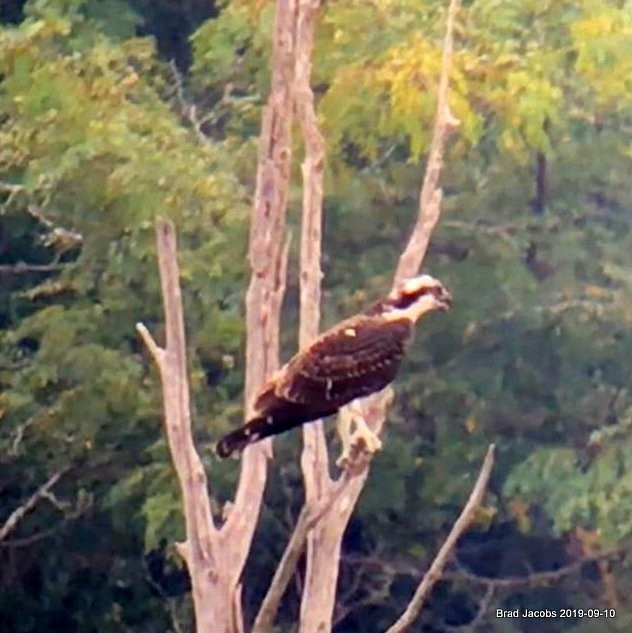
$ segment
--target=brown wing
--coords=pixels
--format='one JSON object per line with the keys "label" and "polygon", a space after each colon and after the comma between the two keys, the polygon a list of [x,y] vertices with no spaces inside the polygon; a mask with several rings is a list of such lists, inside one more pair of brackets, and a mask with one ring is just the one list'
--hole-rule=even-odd
{"label": "brown wing", "polygon": [[412,332],[412,324],[407,320],[387,321],[380,317],[359,315],[341,323],[322,335],[305,350],[292,359],[282,371],[274,389],[275,395],[293,403],[324,404],[340,407],[356,399],[381,390],[395,378]]}
{"label": "brown wing", "polygon": [[250,444],[299,426],[304,423],[333,414],[342,406],[357,398],[379,391],[393,380],[398,370],[412,332],[412,325],[409,320],[387,321],[377,316],[362,314],[347,320],[322,335],[275,374],[261,389],[254,404],[255,415],[245,425],[223,437],[217,444],[216,451],[221,458],[226,457]]}

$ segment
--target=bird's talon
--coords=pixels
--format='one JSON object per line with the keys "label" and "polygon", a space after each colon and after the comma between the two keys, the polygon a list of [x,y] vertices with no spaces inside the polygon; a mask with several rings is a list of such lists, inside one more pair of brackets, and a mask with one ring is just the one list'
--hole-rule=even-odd
{"label": "bird's talon", "polygon": [[367,427],[366,426],[355,429],[351,437],[351,447],[356,448],[367,453],[372,454],[381,450],[383,445],[379,437]]}
{"label": "bird's talon", "polygon": [[342,452],[336,462],[337,466],[342,469],[346,469],[361,456],[369,456],[381,450],[383,445],[379,437],[367,425],[363,417],[356,412],[352,412],[351,418],[355,425],[355,429],[350,435],[342,434],[343,446]]}
{"label": "bird's talon", "polygon": [[349,464],[351,459],[351,447],[345,447],[341,455],[337,458],[336,463],[337,467],[341,469],[341,470],[345,470]]}

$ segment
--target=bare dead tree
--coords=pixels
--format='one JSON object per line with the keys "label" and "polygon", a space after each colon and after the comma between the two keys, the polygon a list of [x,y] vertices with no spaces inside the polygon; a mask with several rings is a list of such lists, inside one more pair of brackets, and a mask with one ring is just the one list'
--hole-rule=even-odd
{"label": "bare dead tree", "polygon": [[[256,520],[250,517],[247,503],[260,503],[260,498],[251,499],[252,490],[236,502],[226,523],[220,528],[212,518],[206,474],[193,442],[191,424],[184,324],[178,266],[175,230],[171,222],[159,219],[156,223],[157,247],[165,315],[166,343],[164,348],[159,347],[143,324],[136,325],[158,368],[162,384],[166,431],[172,458],[179,480],[183,500],[187,540],[178,545],[178,551],[186,561],[191,579],[197,631],[204,632],[232,633],[242,630],[239,577],[248,549]],[[265,447],[257,447],[261,454],[259,462],[251,462],[251,477],[265,469]],[[270,294],[263,307],[276,307],[277,294]],[[286,250],[281,250],[278,272],[284,273]]]}
{"label": "bare dead tree", "polygon": [[[323,516],[307,533],[307,561],[299,627],[301,633],[331,630],[342,537],[367,478],[369,461],[365,456],[357,454],[355,464],[350,464],[343,477],[336,482],[329,474],[329,461],[321,423],[304,426],[304,447],[301,460],[306,492],[306,512],[333,499]],[[322,163],[324,152],[314,113],[313,96],[309,87],[311,67],[309,63],[313,37],[314,16],[319,2],[300,2],[299,36],[297,40],[297,105],[306,151],[306,158],[303,168],[304,187],[303,210],[303,239],[301,253],[301,346],[306,345],[318,332],[318,308],[320,296],[320,233],[322,198]],[[457,2],[453,0],[449,5],[437,104],[437,116],[420,198],[418,219],[407,247],[401,257],[393,283],[416,274],[420,267],[432,233],[439,219],[441,207],[441,191],[438,184],[442,168],[445,142],[457,123],[449,110],[447,100]],[[366,400],[364,413],[368,423],[378,433],[383,424],[389,399],[387,392]],[[302,547],[297,529],[289,545],[293,548]],[[282,561],[298,561],[295,550],[294,555]],[[306,529],[303,521],[296,528]],[[279,591],[273,580],[272,590]]]}
{"label": "bare dead tree", "polygon": [[[138,323],[137,328],[158,367],[162,384],[166,429],[173,462],[179,478],[184,507],[187,541],[178,547],[187,564],[191,578],[197,632],[202,633],[238,633],[243,631],[240,579],[257,522],[267,475],[267,461],[271,453],[270,442],[263,442],[245,450],[235,499],[222,526],[215,523],[211,514],[206,475],[192,440],[186,360],[186,349],[174,227],[170,222],[158,220],[156,226],[158,255],[164,305],[167,337],[166,348],[160,348],[143,325]],[[250,413],[252,398],[257,388],[278,366],[278,338],[280,309],[285,288],[288,245],[284,238],[291,153],[292,87],[294,68],[294,46],[297,14],[295,0],[277,0],[273,42],[271,86],[268,102],[263,112],[256,187],[251,223],[249,258],[252,274],[246,300],[247,320],[247,366],[245,396],[245,416]]]}
{"label": "bare dead tree", "polygon": [[219,533],[211,513],[206,474],[193,442],[191,423],[184,323],[177,257],[175,230],[171,222],[159,218],[156,222],[156,240],[165,317],[166,343],[164,348],[159,347],[145,326],[139,322],[136,327],[157,366],[162,385],[166,432],[173,462],[178,476],[183,502],[187,540],[179,544],[178,551],[186,561],[191,579],[197,632],[216,630],[222,633],[231,633],[231,622],[226,613],[226,605],[231,604],[226,574],[218,541]]}
{"label": "bare dead tree", "polygon": [[[314,25],[320,0],[277,0],[270,97],[263,113],[257,183],[251,223],[249,256],[252,273],[247,296],[247,367],[244,410],[248,419],[255,390],[278,366],[280,308],[284,294],[288,244],[284,238],[291,153],[291,125],[293,109],[300,124],[305,146],[303,216],[301,243],[301,312],[300,347],[307,345],[318,333],[321,270],[322,177],[326,147],[318,128],[310,82]],[[167,334],[166,348],[159,348],[142,323],[137,326],[159,369],[163,390],[167,435],[183,498],[188,540],[179,547],[190,571],[198,632],[236,633],[243,631],[240,578],[258,518],[271,451],[270,440],[255,444],[244,452],[236,496],[223,526],[218,526],[211,515],[206,476],[192,441],[183,321],[174,227],[169,222],[158,220],[156,230]],[[337,481],[331,478],[322,424],[304,426],[304,448],[301,459],[306,495],[306,502],[253,629],[255,633],[269,632],[283,594],[306,545],[307,561],[299,627],[301,633],[331,631],[342,536],[368,475],[371,457],[359,450]],[[418,271],[440,214],[441,192],[439,185],[446,139],[456,124],[446,102],[457,1],[450,1],[434,132],[421,193],[417,223],[396,270],[394,284]],[[471,498],[410,606],[414,617],[442,570],[457,536],[466,529],[483,494],[491,465],[491,452]],[[365,400],[363,412],[369,427],[377,434],[381,430],[390,396],[384,393]]]}
{"label": "bare dead tree", "polygon": [[[369,457],[355,452],[355,463],[349,464],[342,477],[336,481],[330,477],[328,454],[321,421],[304,427],[304,447],[301,460],[306,494],[305,504],[255,623],[253,633],[267,633],[271,628],[274,616],[304,547],[307,542],[305,584],[302,598],[299,631],[305,633],[331,630],[341,542],[344,531],[368,475]],[[303,166],[304,191],[301,251],[301,310],[300,347],[306,346],[318,333],[320,295],[320,228],[322,221],[322,177],[324,157],[324,144],[316,120],[313,95],[310,87],[311,55],[315,17],[320,3],[316,0],[299,0],[299,17],[296,50],[296,113],[301,126],[306,156]],[[443,49],[435,125],[420,197],[418,218],[407,247],[402,254],[395,275],[394,284],[417,273],[440,215],[442,194],[439,183],[446,140],[458,123],[450,113],[447,98],[453,43],[453,32],[458,3],[452,0],[449,6]],[[391,395],[386,393],[365,400],[364,414],[374,432],[380,432]],[[470,519],[462,519],[455,524],[455,530],[465,530]],[[466,509],[481,501],[474,493]],[[443,548],[437,558],[437,565],[442,565]],[[488,475],[482,472],[485,489]],[[491,469],[491,455],[485,465]],[[473,511],[464,515],[471,518]]]}

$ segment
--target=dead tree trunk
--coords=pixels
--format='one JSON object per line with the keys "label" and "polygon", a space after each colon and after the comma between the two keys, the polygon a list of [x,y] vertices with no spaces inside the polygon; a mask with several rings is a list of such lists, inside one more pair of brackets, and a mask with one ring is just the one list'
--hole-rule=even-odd
{"label": "dead tree trunk", "polygon": [[[321,268],[322,178],[325,154],[324,142],[318,128],[310,82],[314,25],[320,0],[277,0],[270,97],[263,114],[256,192],[252,215],[249,256],[252,274],[247,296],[247,363],[245,410],[247,418],[256,388],[278,367],[279,319],[284,290],[288,247],[284,238],[291,155],[291,124],[294,107],[305,142],[303,217],[301,244],[301,348],[318,334]],[[211,515],[206,476],[192,441],[183,318],[176,256],[175,231],[169,222],[157,221],[157,242],[166,321],[167,341],[165,349],[159,348],[141,323],[137,327],[159,368],[163,389],[167,435],[183,498],[188,540],[179,547],[191,574],[197,633],[242,633],[240,578],[258,518],[271,451],[270,440],[245,449],[236,497],[224,526],[216,526]],[[299,633],[327,633],[331,631],[342,537],[368,475],[371,456],[358,451],[338,481],[331,478],[326,444],[321,423],[304,426],[304,448],[301,459],[307,500],[254,626],[253,633],[269,633],[282,596],[303,551],[307,546],[305,582],[299,625]],[[395,273],[395,283],[417,273],[440,215],[441,191],[438,186],[447,136],[456,124],[447,105],[448,78],[452,49],[452,37],[457,1],[451,0],[448,14],[435,127],[420,198],[418,220]],[[404,631],[416,616],[445,563],[459,534],[467,527],[484,490],[491,467],[491,452],[469,502],[406,612],[392,630]],[[388,393],[365,399],[364,415],[371,430],[380,433],[388,404]]]}
{"label": "dead tree trunk", "polygon": [[[167,334],[166,349],[159,348],[143,324],[136,326],[158,366],[162,382],[166,429],[173,461],[179,478],[184,505],[187,540],[179,549],[186,561],[191,576],[197,633],[239,633],[243,631],[240,578],[258,519],[267,473],[267,460],[271,453],[269,442],[263,442],[245,450],[235,501],[223,526],[216,526],[211,515],[206,476],[192,439],[186,361],[186,350],[174,228],[170,222],[158,221],[156,230]],[[274,31],[271,89],[267,105],[263,112],[257,183],[251,223],[249,257],[252,273],[247,296],[247,366],[245,400],[245,415],[249,412],[254,391],[278,365],[278,337],[280,309],[284,292],[288,248],[284,240],[291,151],[291,131],[293,97],[294,47],[297,14],[295,0],[278,0]]]}
{"label": "dead tree trunk", "polygon": [[[357,455],[356,462],[348,466],[355,475],[348,478],[344,489],[310,532],[307,540],[306,571],[299,629],[300,633],[317,633],[331,630],[336,594],[342,538],[368,475],[371,456]],[[439,181],[442,169],[445,143],[456,122],[450,113],[447,100],[453,43],[453,29],[458,3],[452,0],[449,7],[443,49],[442,67],[437,100],[437,115],[420,198],[418,219],[406,249],[401,255],[393,284],[415,275],[419,271],[431,236],[440,216],[441,196]],[[305,444],[303,465],[306,487],[306,503],[313,506],[334,493],[335,483],[330,479],[327,450],[319,427],[314,431],[305,431]],[[382,429],[389,401],[389,392],[365,400],[364,413],[370,428],[377,433]],[[306,269],[318,265],[310,257],[310,252],[303,250],[302,257]],[[304,206],[304,224],[313,223],[314,209]],[[314,282],[317,276],[302,272],[301,283]],[[308,320],[307,312],[317,310],[314,305],[305,305],[300,316]],[[320,173],[312,173],[311,179],[320,178]],[[316,292],[310,291],[309,296],[318,296]],[[309,438],[317,435],[318,441]]]}
{"label": "dead tree trunk", "polygon": [[[279,367],[279,329],[280,313],[285,287],[288,247],[285,237],[285,226],[291,157],[292,89],[294,70],[294,49],[296,25],[296,0],[277,0],[274,31],[271,86],[268,102],[263,111],[256,188],[250,227],[249,257],[251,277],[246,299],[247,346],[246,350],[245,417],[249,417],[254,393],[270,374]],[[243,453],[242,466],[235,501],[220,536],[222,548],[227,552],[231,575],[232,590],[234,594],[246,560],[258,518],[267,476],[267,460],[271,455],[271,441],[264,441],[247,448]]]}
{"label": "dead tree trunk", "polygon": [[[319,633],[331,631],[336,592],[342,536],[367,478],[370,458],[360,453],[337,482],[330,477],[328,455],[321,422],[304,426],[304,447],[301,460],[306,494],[306,502],[256,621],[253,633],[268,633],[271,629],[274,616],[303,548],[307,545],[305,581],[301,605],[299,633]],[[297,65],[296,78],[296,110],[303,134],[306,156],[303,166],[304,189],[301,252],[301,316],[300,347],[307,345],[318,333],[320,293],[320,229],[322,221],[322,177],[324,157],[324,146],[317,124],[310,82],[314,22],[319,4],[317,0],[299,0],[299,23],[296,48]],[[435,126],[420,198],[418,218],[407,247],[401,256],[393,283],[418,273],[432,233],[439,219],[441,206],[441,191],[438,184],[442,168],[445,142],[457,123],[450,113],[447,101],[449,76],[453,43],[453,28],[458,2],[451,0],[448,12]],[[364,414],[371,429],[379,433],[384,422],[389,397],[388,393],[364,400]]]}
{"label": "dead tree trunk", "polygon": [[229,599],[229,586],[226,581],[223,563],[218,545],[218,532],[212,518],[205,471],[193,443],[191,426],[184,323],[179,277],[175,231],[173,223],[163,220],[156,220],[156,239],[165,316],[166,342],[165,348],[159,347],[143,324],[137,324],[137,328],[158,368],[162,385],[166,432],[173,462],[178,476],[183,501],[187,540],[179,545],[179,551],[187,563],[191,579],[197,632],[231,633],[230,609],[225,609]]}

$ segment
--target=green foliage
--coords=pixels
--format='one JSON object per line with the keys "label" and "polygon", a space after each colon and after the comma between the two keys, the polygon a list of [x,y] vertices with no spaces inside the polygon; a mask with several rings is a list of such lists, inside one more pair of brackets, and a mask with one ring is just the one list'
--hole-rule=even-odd
{"label": "green foliage", "polygon": [[[102,528],[94,542],[110,542],[112,551],[100,581],[86,581],[86,590],[103,597],[103,605],[77,605],[76,626],[122,631],[138,617],[135,599],[149,600],[141,554],[163,538],[183,538],[179,500],[162,434],[158,378],[133,330],[136,322],[144,320],[160,340],[162,315],[152,221],[156,215],[170,216],[178,223],[181,269],[186,294],[191,364],[197,373],[194,395],[203,414],[197,422],[201,430],[225,428],[241,388],[240,354],[242,329],[239,306],[243,286],[246,206],[242,187],[233,175],[232,155],[220,144],[201,140],[177,118],[159,91],[164,73],[150,40],[129,38],[129,6],[113,29],[105,26],[115,6],[81,2],[56,3],[40,1],[29,4],[27,18],[19,27],[0,30],[0,163],[2,198],[0,229],[8,247],[1,252],[3,265],[44,265],[42,272],[15,273],[1,294],[0,405],[0,438],[10,510],[58,468],[74,465],[60,494],[71,501],[81,490],[90,489]],[[68,563],[44,556],[39,568],[50,598],[71,599],[81,571],[74,561],[79,549],[63,536]],[[31,630],[44,630],[56,607],[47,603],[35,608]],[[109,584],[121,582],[137,595],[131,602],[103,593]],[[44,550],[36,546],[23,551],[20,564],[27,570],[38,564]],[[36,514],[22,526],[26,534],[47,529],[43,513]],[[74,522],[77,543],[85,541],[93,524],[81,517]],[[152,630],[164,630],[161,602],[152,601]],[[49,513],[48,523],[63,526],[64,517]],[[83,553],[92,568],[97,551]],[[225,385],[211,393],[217,380],[225,379]],[[17,594],[28,595],[26,584]]]}
{"label": "green foliage", "polygon": [[632,411],[629,406],[617,424],[600,429],[592,434],[590,446],[598,456],[587,465],[580,462],[576,451],[571,448],[557,447],[541,449],[531,455],[514,470],[506,481],[505,490],[508,495],[522,496],[528,503],[543,506],[551,517],[556,530],[561,533],[569,531],[578,525],[598,530],[607,545],[614,546],[627,541],[632,533],[632,463],[630,459],[630,427],[632,423]]}

